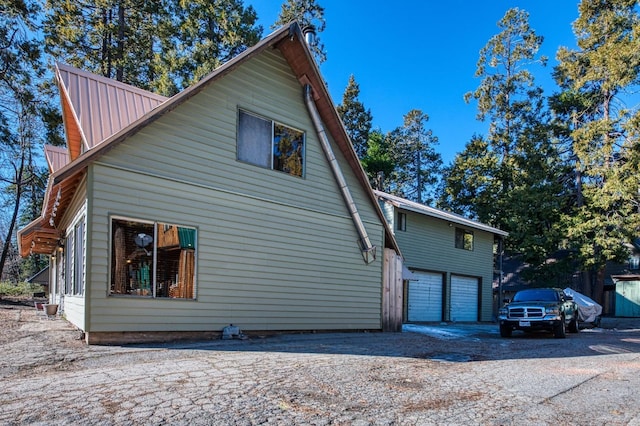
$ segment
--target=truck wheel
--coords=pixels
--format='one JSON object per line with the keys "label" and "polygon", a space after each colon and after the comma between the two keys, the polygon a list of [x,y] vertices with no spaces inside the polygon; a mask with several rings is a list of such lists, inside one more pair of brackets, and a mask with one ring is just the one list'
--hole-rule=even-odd
{"label": "truck wheel", "polygon": [[512,333],[512,331],[511,327],[507,326],[500,325],[500,333],[501,337],[505,337],[506,338],[511,337]]}
{"label": "truck wheel", "polygon": [[559,323],[555,326],[553,330],[554,336],[556,338],[565,338],[566,336],[566,327],[565,323],[564,318],[562,318]]}
{"label": "truck wheel", "polygon": [[570,323],[568,327],[568,331],[572,333],[578,333],[579,331],[579,327],[578,322],[576,317],[574,317]]}

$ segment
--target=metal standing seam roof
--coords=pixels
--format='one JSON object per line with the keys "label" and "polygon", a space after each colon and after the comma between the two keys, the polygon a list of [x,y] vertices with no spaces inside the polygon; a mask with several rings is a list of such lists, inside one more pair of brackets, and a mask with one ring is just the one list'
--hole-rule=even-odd
{"label": "metal standing seam roof", "polygon": [[121,82],[87,72],[58,62],[56,69],[61,90],[61,95],[71,104],[72,108],[72,114],[67,114],[66,118],[76,120],[82,136],[84,147],[80,152],[91,149],[106,139],[133,123],[168,99],[168,98]]}
{"label": "metal standing seam roof", "polygon": [[374,190],[375,196],[390,202],[399,208],[454,223],[471,228],[488,232],[505,237],[508,236],[508,232],[490,226],[464,217],[460,215],[431,207],[423,204],[412,201],[390,194],[378,190]]}
{"label": "metal standing seam roof", "polygon": [[44,147],[45,156],[50,169],[50,173],[53,173],[63,167],[70,162],[70,157],[67,148],[58,146],[50,145],[46,144]]}

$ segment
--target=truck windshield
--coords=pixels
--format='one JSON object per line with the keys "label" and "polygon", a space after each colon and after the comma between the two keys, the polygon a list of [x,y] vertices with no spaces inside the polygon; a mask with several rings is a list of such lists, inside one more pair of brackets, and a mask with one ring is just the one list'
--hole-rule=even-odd
{"label": "truck windshield", "polygon": [[550,290],[525,290],[517,293],[514,297],[513,301],[516,302],[539,301],[559,301],[558,296],[556,291]]}

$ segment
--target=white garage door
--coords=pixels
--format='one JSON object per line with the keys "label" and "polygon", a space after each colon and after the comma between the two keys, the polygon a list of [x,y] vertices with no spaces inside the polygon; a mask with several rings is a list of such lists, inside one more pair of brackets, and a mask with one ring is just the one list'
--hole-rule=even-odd
{"label": "white garage door", "polygon": [[451,275],[451,321],[469,321],[473,322],[478,321],[478,306],[479,300],[478,287],[478,278]]}
{"label": "white garage door", "polygon": [[408,321],[442,321],[442,297],[443,279],[442,274],[438,273],[418,272],[413,273],[418,276],[418,281],[409,281],[408,292]]}

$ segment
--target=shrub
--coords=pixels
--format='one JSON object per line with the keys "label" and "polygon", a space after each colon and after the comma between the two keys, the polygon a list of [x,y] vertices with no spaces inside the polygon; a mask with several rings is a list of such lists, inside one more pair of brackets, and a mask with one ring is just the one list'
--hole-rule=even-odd
{"label": "shrub", "polygon": [[42,286],[38,284],[23,282],[16,284],[6,281],[2,281],[4,282],[0,282],[0,296],[32,296],[33,293],[43,292],[44,290]]}

